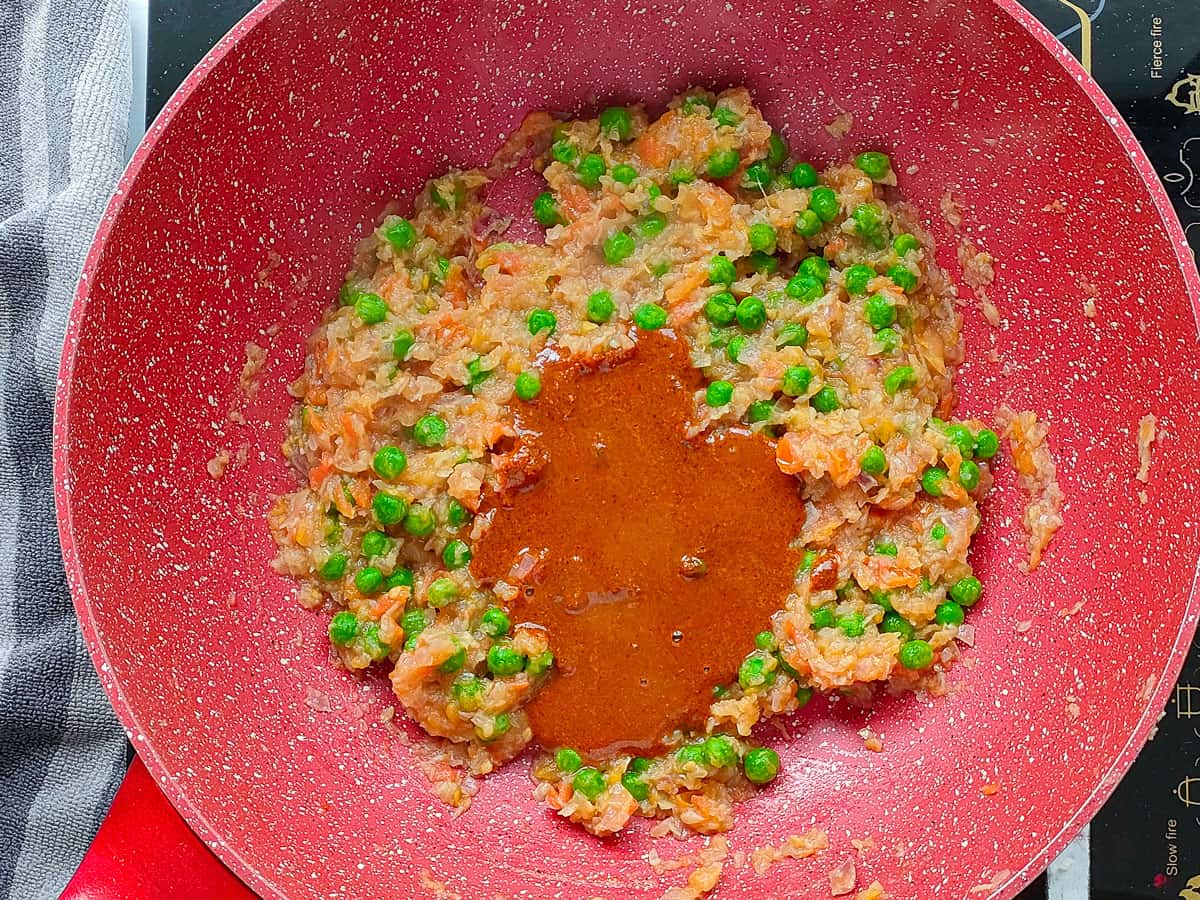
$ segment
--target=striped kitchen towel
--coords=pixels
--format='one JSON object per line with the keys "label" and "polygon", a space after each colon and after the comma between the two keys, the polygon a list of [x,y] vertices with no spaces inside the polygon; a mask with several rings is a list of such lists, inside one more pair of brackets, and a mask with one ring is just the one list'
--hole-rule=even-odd
{"label": "striped kitchen towel", "polygon": [[0,557],[0,898],[56,898],[80,861],[123,773],[127,746],[83,645],[63,573],[52,490],[51,439],[56,377],[67,318],[82,262],[123,163],[131,80],[126,0],[0,0]]}

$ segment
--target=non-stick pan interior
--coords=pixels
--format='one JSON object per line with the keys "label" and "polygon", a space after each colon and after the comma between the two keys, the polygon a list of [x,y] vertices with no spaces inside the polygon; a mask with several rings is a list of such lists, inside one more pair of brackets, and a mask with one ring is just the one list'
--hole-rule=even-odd
{"label": "non-stick pan interior", "polygon": [[[833,847],[818,860],[779,863],[764,877],[729,863],[719,897],[827,896],[827,870],[853,854],[862,886],[878,878],[895,898],[951,897],[990,882],[1010,897],[1102,802],[1157,718],[1194,622],[1197,406],[1195,273],[1148,165],[1098,90],[1011,18],[1008,0],[690,4],[393,3],[376,0],[268,2],[210,56],[151,131],[102,226],[72,323],[59,402],[57,471],[66,558],[89,646],[136,748],[194,827],[260,893],[296,896],[421,896],[428,877],[467,897],[654,897],[686,878],[686,868],[658,876],[644,858],[653,846],[667,859],[699,845],[653,842],[641,826],[619,840],[597,841],[535,805],[523,762],[488,780],[460,819],[434,800],[417,766],[416,731],[380,721],[391,703],[384,678],[360,680],[330,665],[324,619],[295,604],[290,583],[273,575],[265,509],[292,481],[278,450],[306,335],[333,297],[355,240],[382,207],[448,167],[482,164],[531,109],[589,112],[610,101],[662,103],[683,87],[747,85],[794,149],[823,164],[872,147],[892,154],[904,192],[921,207],[947,270],[959,272],[939,203],[951,191],[969,237],[998,260],[991,294],[1005,321],[991,329],[962,288],[969,361],[960,369],[961,410],[989,420],[1000,402],[1045,415],[1067,500],[1066,521],[1041,568],[1027,576],[1013,472],[1002,463],[974,560],[988,593],[972,614],[976,635],[943,700],[883,699],[871,715],[841,702],[816,702],[766,738],[780,749],[785,775],[741,809],[731,846],[744,851],[816,825],[828,829]],[[1136,423],[1149,412],[1161,422],[1149,484],[1137,482]],[[241,379],[250,341],[267,351],[260,379]],[[883,739],[882,753],[868,752],[858,731],[868,726]],[[218,481],[205,465],[224,450],[232,461]],[[853,125],[838,138],[825,127],[846,113]]]}

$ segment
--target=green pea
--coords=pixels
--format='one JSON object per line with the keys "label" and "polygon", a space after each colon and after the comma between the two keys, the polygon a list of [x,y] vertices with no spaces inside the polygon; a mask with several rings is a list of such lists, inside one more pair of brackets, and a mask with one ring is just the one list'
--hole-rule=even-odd
{"label": "green pea", "polygon": [[491,376],[492,370],[483,368],[482,358],[478,356],[468,362],[465,367],[468,374],[468,380],[466,386],[472,393]]}
{"label": "green pea", "polygon": [[782,375],[781,390],[786,396],[799,397],[806,393],[810,385],[813,375],[811,369],[806,366],[789,366]]}
{"label": "green pea", "polygon": [[773,402],[769,400],[759,400],[751,404],[747,411],[747,420],[750,424],[754,424],[767,421],[772,417],[775,408]]}
{"label": "green pea", "polygon": [[743,335],[735,335],[729,339],[726,349],[726,355],[730,362],[738,363],[741,355],[748,341],[747,337]]}
{"label": "green pea", "polygon": [[341,552],[337,552],[330,555],[321,566],[318,572],[319,576],[323,579],[329,581],[337,580],[343,577],[348,564],[348,557],[346,553]]}
{"label": "green pea", "polygon": [[928,495],[935,497],[939,497],[943,495],[942,483],[948,476],[947,470],[939,467],[931,467],[924,472],[921,478],[922,487]]}
{"label": "green pea", "polygon": [[768,140],[768,149],[766,161],[769,166],[777,169],[786,159],[788,155],[788,147],[782,138],[773,131]]}
{"label": "green pea", "polygon": [[901,233],[894,238],[893,243],[893,250],[899,256],[903,256],[911,252],[922,249],[922,245],[919,239],[914,235],[907,233]]}
{"label": "green pea", "polygon": [[443,561],[447,569],[453,570],[466,567],[470,563],[472,556],[470,548],[464,541],[454,540],[447,543],[442,554]]}
{"label": "green pea", "polygon": [[377,324],[384,321],[388,313],[388,308],[385,302],[379,295],[372,293],[360,293],[354,303],[355,311],[361,321],[367,325]]}
{"label": "green pea", "polygon": [[748,655],[739,668],[738,677],[739,683],[744,690],[769,687],[774,683],[776,676],[777,661],[771,656],[757,651]]}
{"label": "green pea", "polygon": [[681,767],[689,764],[693,764],[701,767],[705,766],[707,761],[703,743],[695,743],[686,745],[678,749],[675,754],[676,760]]}
{"label": "green pea", "polygon": [[736,127],[741,121],[741,116],[732,110],[720,104],[719,104],[712,110],[712,117],[717,121],[718,125],[726,127]]}
{"label": "green pea", "polygon": [[475,730],[476,736],[486,743],[489,743],[498,739],[508,732],[511,727],[511,718],[509,714],[505,712],[492,717],[489,730],[480,725],[476,725]]}
{"label": "green pea", "polygon": [[883,474],[887,470],[888,462],[885,452],[879,446],[872,446],[863,453],[859,460],[860,468],[865,473],[876,476]]}
{"label": "green pea", "polygon": [[900,635],[903,641],[907,641],[912,640],[915,630],[911,623],[895,612],[887,612],[883,617],[879,626],[879,631],[883,633],[895,633]]}
{"label": "green pea", "polygon": [[501,676],[515,675],[525,669],[526,657],[511,647],[503,644],[494,644],[489,650],[487,656],[487,664],[489,669],[494,675]]}
{"label": "green pea", "polygon": [[824,286],[820,280],[806,273],[798,273],[789,280],[785,288],[786,295],[803,303],[808,303],[820,298],[825,292]]}
{"label": "green pea", "polygon": [[751,163],[746,169],[743,176],[743,187],[748,188],[756,188],[761,189],[771,182],[774,174],[768,165],[762,161]]}
{"label": "green pea", "polygon": [[515,380],[514,388],[517,396],[520,400],[528,402],[534,400],[541,393],[541,382],[537,373],[532,371],[522,371]]}
{"label": "green pea", "polygon": [[894,612],[894,607],[887,592],[876,592],[872,594],[872,602],[884,609],[885,613],[890,612]]}
{"label": "green pea", "polygon": [[762,300],[752,295],[744,298],[738,304],[735,311],[735,316],[739,325],[743,330],[752,332],[760,330],[766,323],[767,315],[765,306]]}
{"label": "green pea", "polygon": [[951,625],[955,626],[963,624],[965,617],[964,608],[957,602],[950,600],[942,603],[937,606],[935,612],[935,621],[941,625]]}
{"label": "green pea", "polygon": [[474,712],[479,710],[483,703],[486,691],[486,687],[483,681],[473,675],[468,674],[455,679],[451,687],[452,696],[460,709],[466,712]]}
{"label": "green pea", "polygon": [[848,293],[852,295],[860,295],[866,292],[868,283],[877,276],[874,269],[866,265],[856,264],[844,270],[843,275],[844,283]]}
{"label": "green pea", "polygon": [[800,212],[797,217],[793,227],[796,233],[804,237],[812,237],[818,234],[821,230],[823,226],[822,220],[818,214],[812,210],[808,209]]}
{"label": "green pea", "polygon": [[507,635],[511,628],[510,618],[504,610],[497,607],[489,607],[482,616],[479,629],[493,638],[499,638]]}
{"label": "green pea", "polygon": [[809,202],[809,209],[815,213],[824,222],[830,222],[835,218],[840,210],[840,202],[835,191],[830,188],[822,186],[816,188],[811,192]]}
{"label": "green pea", "polygon": [[392,572],[385,580],[384,587],[385,591],[389,591],[397,587],[403,586],[412,589],[414,585],[414,577],[411,569],[404,567],[400,567]]}
{"label": "green pea", "polygon": [[893,557],[898,556],[898,548],[896,544],[891,542],[883,542],[874,544],[873,549],[875,554]]}
{"label": "green pea", "polygon": [[702,95],[696,94],[685,98],[681,106],[682,112],[686,115],[693,115],[698,114],[707,116],[713,109],[714,105],[714,101]]}
{"label": "green pea", "polygon": [[383,533],[378,531],[369,531],[364,534],[361,543],[361,552],[365,558],[369,558],[386,554],[390,548],[392,543],[390,539]]}
{"label": "green pea", "polygon": [[639,803],[643,802],[649,798],[649,788],[641,778],[634,774],[627,772],[621,776],[621,784],[630,795]]}
{"label": "green pea", "polygon": [[730,285],[736,278],[736,270],[734,264],[729,258],[721,255],[710,258],[708,269],[709,284],[717,284]]}
{"label": "green pea", "polygon": [[438,671],[443,674],[452,674],[461,670],[465,664],[466,660],[466,649],[454,638],[455,651],[438,666]]}
{"label": "green pea", "polygon": [[810,163],[802,162],[795,165],[791,170],[789,174],[789,178],[793,186],[797,188],[808,188],[815,187],[818,182],[818,175],[816,170]]}
{"label": "green pea", "polygon": [[336,614],[331,620],[328,631],[331,642],[338,645],[344,646],[352,642],[358,633],[358,620],[353,612],[344,611]]}
{"label": "green pea", "polygon": [[624,142],[629,140],[632,136],[632,120],[629,110],[624,107],[609,107],[602,111],[598,118],[601,134],[613,140]]}
{"label": "green pea", "polygon": [[435,267],[431,274],[436,282],[444,284],[449,275],[451,264],[450,260],[440,256],[436,258]]}
{"label": "green pea", "polygon": [[458,586],[451,578],[441,577],[432,581],[427,589],[426,599],[429,606],[435,609],[444,607],[455,601],[458,597],[459,590]]}
{"label": "green pea", "polygon": [[891,326],[896,321],[896,313],[895,306],[884,296],[880,294],[875,294],[867,298],[864,304],[864,315],[868,323],[877,330]]}
{"label": "green pea", "polygon": [[837,627],[845,636],[853,638],[862,636],[865,632],[865,621],[863,615],[859,613],[852,613],[837,618]]}
{"label": "green pea", "polygon": [[416,421],[413,427],[412,435],[415,442],[424,447],[436,447],[443,446],[446,440],[448,427],[446,421],[436,414],[426,414]]}
{"label": "green pea", "polygon": [[603,255],[608,263],[614,265],[618,264],[632,255],[635,249],[634,238],[624,231],[617,231],[608,237],[603,243]]}
{"label": "green pea", "polygon": [[978,465],[970,460],[963,460],[960,465],[958,477],[959,484],[968,491],[972,491],[976,489],[980,483],[981,471]]}
{"label": "green pea", "polygon": [[575,791],[581,794],[590,801],[594,801],[607,787],[604,775],[594,767],[585,767],[576,771],[572,782]]}
{"label": "green pea", "polygon": [[836,626],[836,617],[833,606],[825,605],[817,608],[810,611],[811,621],[811,627],[813,631]]}
{"label": "green pea", "polygon": [[587,319],[594,323],[601,324],[610,320],[615,311],[615,305],[611,293],[607,290],[602,289],[593,293],[588,297],[586,315]]}
{"label": "green pea", "polygon": [[831,385],[827,384],[821,387],[810,399],[810,405],[819,412],[824,413],[828,413],[836,410],[840,408],[840,402],[836,391]]}
{"label": "green pea", "polygon": [[407,637],[414,637],[419,634],[430,626],[430,615],[424,610],[410,610],[400,617],[400,625],[404,633]]}
{"label": "green pea", "polygon": [[975,455],[980,459],[989,459],[995,456],[999,448],[999,437],[993,430],[984,428],[975,436]]}
{"label": "green pea", "polygon": [[534,336],[543,331],[552,334],[557,328],[557,317],[552,311],[542,308],[535,308],[528,314],[526,322],[529,333]]}
{"label": "green pea", "polygon": [[718,768],[731,767],[737,764],[738,756],[736,747],[731,739],[724,735],[714,735],[707,738],[703,745],[706,765],[710,768]]}
{"label": "green pea", "polygon": [[982,585],[979,579],[973,576],[966,576],[953,584],[949,592],[952,599],[964,607],[970,607],[976,604],[982,595]]}
{"label": "green pea", "polygon": [[385,658],[390,651],[390,647],[381,641],[379,635],[379,624],[372,622],[368,622],[363,626],[358,639],[363,652],[374,661],[379,661]]}
{"label": "green pea", "polygon": [[369,595],[376,593],[382,588],[384,580],[383,572],[378,568],[371,565],[360,570],[355,577],[355,585],[360,594]]}
{"label": "green pea", "polygon": [[693,182],[695,179],[695,173],[690,167],[682,166],[673,166],[668,174],[672,184],[679,185]]}
{"label": "green pea", "polygon": [[855,208],[851,215],[856,233],[873,246],[881,247],[885,243],[882,233],[883,225],[883,218],[881,209],[876,204],[863,204]]}
{"label": "green pea", "polygon": [[899,366],[890,371],[884,380],[884,390],[889,395],[895,395],[898,391],[911,389],[917,382],[915,371],[911,366]]}
{"label": "green pea", "polygon": [[797,572],[806,573],[811,571],[817,560],[818,556],[817,552],[813,550],[806,550],[803,557]]}
{"label": "green pea", "polygon": [[914,639],[906,642],[901,646],[899,653],[899,662],[906,668],[914,670],[929,668],[933,662],[933,651],[929,643],[923,640]]}
{"label": "green pea", "polygon": [[757,650],[772,651],[776,650],[776,641],[773,631],[761,631],[755,637],[755,646]]}
{"label": "green pea", "polygon": [[913,291],[917,285],[918,281],[917,275],[912,272],[908,267],[902,264],[897,264],[888,268],[885,275],[898,287],[906,293]]}
{"label": "green pea", "polygon": [[874,180],[880,180],[886,177],[891,168],[889,157],[884,153],[872,151],[859,154],[855,159],[855,163],[858,168]]}
{"label": "green pea", "polygon": [[777,238],[776,229],[768,223],[755,223],[749,227],[748,232],[749,243],[752,249],[766,253],[775,253]]}
{"label": "green pea", "polygon": [[878,330],[875,335],[875,339],[879,344],[882,351],[886,353],[892,353],[898,348],[901,342],[900,335],[891,327]]}
{"label": "green pea", "polygon": [[731,324],[736,317],[738,306],[737,301],[731,293],[724,291],[711,296],[705,305],[704,312],[706,317],[712,325],[723,326]]}
{"label": "green pea", "polygon": [[970,459],[974,453],[974,437],[968,427],[952,422],[945,427],[944,432],[948,443],[958,449],[961,456],[965,459]]}
{"label": "green pea", "polygon": [[534,199],[532,207],[535,220],[542,226],[547,228],[561,224],[565,224],[566,220],[562,215],[556,199],[552,193],[547,191],[540,194]]}
{"label": "green pea", "polygon": [[421,504],[411,504],[403,522],[404,530],[414,537],[426,537],[433,533],[436,523],[433,511],[428,507]]}
{"label": "green pea", "polygon": [[402,330],[395,335],[392,340],[393,357],[398,361],[403,362],[407,359],[411,350],[415,343],[415,336],[410,330]]}
{"label": "green pea", "polygon": [[708,158],[706,165],[706,173],[710,178],[721,179],[728,177],[736,171],[741,161],[740,153],[736,148],[719,149],[712,152]]}
{"label": "green pea", "polygon": [[446,523],[453,529],[457,529],[466,523],[471,517],[470,511],[459,501],[455,498],[450,498],[447,504],[446,513]]}
{"label": "green pea", "polygon": [[350,281],[343,283],[339,289],[339,305],[344,306],[352,306],[359,292]]}
{"label": "green pea", "polygon": [[384,236],[397,252],[402,252],[412,247],[418,238],[414,227],[410,221],[401,217],[385,228]]}
{"label": "green pea", "polygon": [[778,270],[779,264],[779,260],[773,256],[760,251],[754,251],[746,258],[747,262],[753,270],[761,274],[768,275],[774,274]]}
{"label": "green pea", "polygon": [[780,761],[777,753],[769,748],[759,747],[748,751],[743,758],[743,767],[747,779],[757,785],[764,785],[774,780],[779,773]]}
{"label": "green pea", "polygon": [[565,774],[572,774],[581,768],[583,763],[581,755],[572,748],[561,748],[556,752],[554,757],[556,766],[559,770]]}
{"label": "green pea", "polygon": [[556,141],[551,145],[550,151],[552,158],[564,165],[570,166],[574,166],[579,157],[579,150],[572,144],[567,139],[563,138]]}
{"label": "green pea", "polygon": [[633,314],[633,321],[636,327],[645,331],[652,331],[660,329],[666,325],[668,316],[667,311],[660,305],[653,303],[646,303],[637,307]]}
{"label": "green pea", "polygon": [[706,390],[706,401],[707,405],[714,408],[723,406],[727,404],[731,401],[733,390],[733,386],[729,381],[719,380],[709,384]]}
{"label": "green pea", "polygon": [[644,217],[633,225],[633,229],[639,238],[644,239],[649,239],[654,237],[661,233],[667,226],[667,221],[666,216],[658,212],[653,212]]}
{"label": "green pea", "polygon": [[638,172],[633,166],[626,164],[617,164],[612,170],[611,175],[614,181],[627,185],[632,183],[638,176]]}
{"label": "green pea", "polygon": [[529,659],[526,665],[526,671],[531,678],[539,677],[549,670],[554,665],[554,656],[552,652],[548,650],[537,654]]}
{"label": "green pea", "polygon": [[822,285],[826,284],[831,272],[831,267],[827,260],[818,255],[811,255],[802,260],[796,272],[809,276],[818,280]]}
{"label": "green pea", "polygon": [[941,542],[945,540],[948,533],[945,524],[939,521],[934,523],[930,530],[930,539],[935,542]]}

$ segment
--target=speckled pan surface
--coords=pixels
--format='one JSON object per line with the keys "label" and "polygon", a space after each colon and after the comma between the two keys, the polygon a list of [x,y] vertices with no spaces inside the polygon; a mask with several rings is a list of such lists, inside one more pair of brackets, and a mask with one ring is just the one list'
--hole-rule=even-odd
{"label": "speckled pan surface", "polygon": [[[653,845],[667,859],[697,846],[649,841],[643,830],[601,843],[535,807],[522,763],[487,781],[469,811],[457,821],[432,799],[404,738],[378,722],[390,702],[384,681],[360,681],[328,664],[323,618],[302,611],[268,565],[273,549],[262,514],[290,477],[277,450],[305,337],[336,288],[357,235],[383,204],[448,166],[481,163],[531,108],[585,112],[610,99],[661,102],[686,84],[747,85],[793,146],[823,163],[867,147],[891,151],[906,194],[924,208],[948,270],[958,272],[938,200],[952,188],[970,237],[999,260],[992,294],[1006,322],[993,332],[973,309],[964,309],[970,361],[960,371],[961,409],[987,418],[1000,401],[1049,417],[1068,521],[1034,576],[1019,573],[1024,548],[1011,469],[1002,465],[975,559],[990,597],[975,613],[976,641],[944,701],[886,700],[870,716],[840,704],[812,703],[777,741],[786,775],[740,810],[732,848],[746,851],[816,824],[829,830],[833,848],[817,860],[781,862],[765,876],[727,866],[717,897],[828,897],[827,871],[853,854],[861,887],[878,878],[893,898],[988,896],[1011,898],[1095,811],[1149,734],[1194,628],[1200,398],[1194,304],[1200,281],[1154,174],[1110,104],[1045,32],[1011,2],[871,2],[634,4],[388,3],[375,0],[268,1],[203,61],[154,127],[122,182],[89,258],[68,336],[57,409],[56,481],[66,561],[84,631],[109,695],[145,761],[184,816],[238,874],[265,896],[423,896],[422,872],[467,897],[657,897],[688,870],[656,875],[644,858]],[[1145,505],[1138,500],[1136,423],[1150,411],[1161,421]],[[267,348],[260,390],[248,397],[238,382],[248,340]],[[854,114],[853,130],[836,140],[822,128],[843,110]],[[883,754],[867,752],[857,732],[867,724],[884,739]],[[224,449],[235,458],[220,481],[204,464]],[[1094,320],[1082,312],[1088,292],[1098,293]]]}

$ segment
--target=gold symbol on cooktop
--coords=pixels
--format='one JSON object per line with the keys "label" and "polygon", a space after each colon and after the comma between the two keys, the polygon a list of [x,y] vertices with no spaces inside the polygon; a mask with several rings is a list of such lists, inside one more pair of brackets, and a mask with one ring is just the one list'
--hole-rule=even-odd
{"label": "gold symbol on cooktop", "polygon": [[1176,686],[1175,704],[1176,708],[1176,717],[1180,719],[1200,716],[1200,686],[1180,684]]}
{"label": "gold symbol on cooktop", "polygon": [[1165,100],[1185,110],[1185,114],[1195,114],[1200,115],[1200,75],[1185,73],[1183,77],[1173,85]]}
{"label": "gold symbol on cooktop", "polygon": [[1200,891],[1195,889],[1200,889],[1200,874],[1192,877],[1178,895],[1183,900],[1200,900]]}
{"label": "gold symbol on cooktop", "polygon": [[[1092,58],[1093,16],[1075,3],[1070,0],[1057,0],[1061,4],[1069,9],[1079,17],[1080,41],[1080,52],[1079,57],[1081,65],[1090,75],[1092,71]],[[1103,7],[1102,2],[1096,12],[1097,15]],[[1058,37],[1064,37],[1066,32]]]}
{"label": "gold symbol on cooktop", "polygon": [[1179,800],[1187,806],[1200,806],[1200,777],[1189,776],[1184,778],[1176,787],[1175,792]]}

